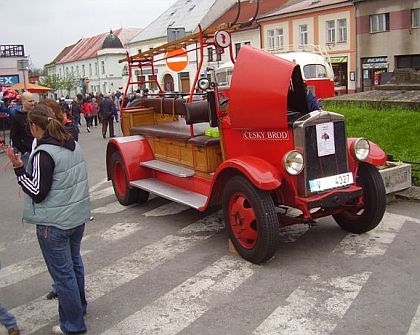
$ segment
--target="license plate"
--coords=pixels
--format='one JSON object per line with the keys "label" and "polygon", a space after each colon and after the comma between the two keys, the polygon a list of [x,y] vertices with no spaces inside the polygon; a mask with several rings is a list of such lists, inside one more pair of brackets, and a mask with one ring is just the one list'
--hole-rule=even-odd
{"label": "license plate", "polygon": [[340,187],[348,185],[353,183],[353,176],[351,172],[347,173],[336,175],[322,178],[310,180],[309,183],[311,193],[312,192],[317,192],[326,190]]}

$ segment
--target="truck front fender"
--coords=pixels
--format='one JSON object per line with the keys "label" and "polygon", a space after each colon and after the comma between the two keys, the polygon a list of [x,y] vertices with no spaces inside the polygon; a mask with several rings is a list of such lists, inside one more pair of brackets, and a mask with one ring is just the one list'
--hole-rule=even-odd
{"label": "truck front fender", "polygon": [[[369,141],[370,149],[369,155],[368,156],[363,162],[371,165],[378,166],[383,165],[386,163],[387,157],[386,153],[375,143],[371,141]],[[355,158],[354,153],[354,145],[357,139],[358,138],[348,138],[347,143],[349,155],[349,162],[350,166],[355,166],[359,161]]]}
{"label": "truck front fender", "polygon": [[141,136],[137,135],[135,136],[117,137],[109,140],[107,147],[106,154],[107,176],[109,181],[112,177],[111,157],[115,152],[119,152],[124,163],[128,179],[130,181],[152,177],[152,172],[148,169],[140,166],[140,162],[154,159],[153,158],[153,153],[147,139]]}
{"label": "truck front fender", "polygon": [[257,188],[269,191],[278,188],[281,184],[281,178],[278,169],[273,165],[265,160],[252,156],[241,156],[236,158],[230,159],[223,162],[216,171],[216,176],[215,180],[219,179],[220,175],[223,181],[223,175],[226,171],[230,171],[230,175],[236,170],[247,177]]}

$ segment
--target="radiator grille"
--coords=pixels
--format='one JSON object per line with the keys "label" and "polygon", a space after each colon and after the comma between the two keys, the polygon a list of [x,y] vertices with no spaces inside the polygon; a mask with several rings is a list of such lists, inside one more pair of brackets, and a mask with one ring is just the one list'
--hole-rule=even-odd
{"label": "radiator grille", "polygon": [[305,128],[304,133],[305,172],[305,190],[309,190],[309,180],[330,176],[342,173],[348,172],[347,159],[347,149],[345,129],[345,124],[343,120],[338,122],[334,122],[334,131],[335,153],[327,156],[318,157],[317,141],[316,136],[316,126],[312,125]]}

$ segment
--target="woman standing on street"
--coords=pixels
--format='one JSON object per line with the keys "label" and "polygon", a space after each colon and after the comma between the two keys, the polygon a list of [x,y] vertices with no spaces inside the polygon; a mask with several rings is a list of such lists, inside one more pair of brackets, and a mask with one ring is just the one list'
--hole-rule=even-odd
{"label": "woman standing on street", "polygon": [[59,334],[82,333],[87,332],[84,317],[87,307],[85,295],[85,287],[84,268],[80,252],[80,248],[85,226],[90,217],[90,201],[89,196],[86,163],[79,145],[64,129],[61,123],[54,118],[54,114],[48,106],[39,103],[28,115],[28,123],[32,134],[37,140],[37,145],[30,156],[26,172],[19,156],[14,153],[10,146],[7,150],[7,155],[14,166],[18,181],[24,192],[23,221],[29,223],[36,224],[37,237],[45,261],[49,271],[57,287],[60,324],[52,329],[53,334]]}

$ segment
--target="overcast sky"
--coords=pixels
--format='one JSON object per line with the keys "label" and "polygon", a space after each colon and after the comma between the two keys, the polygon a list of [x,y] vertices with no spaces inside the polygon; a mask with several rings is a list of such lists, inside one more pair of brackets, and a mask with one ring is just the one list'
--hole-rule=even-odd
{"label": "overcast sky", "polygon": [[52,61],[64,47],[73,44],[83,37],[88,37],[107,32],[112,29],[135,27],[144,28],[177,1],[175,0],[38,0],[26,0],[14,1],[0,0],[0,44],[24,44],[25,52],[30,58],[35,68],[40,68]]}

